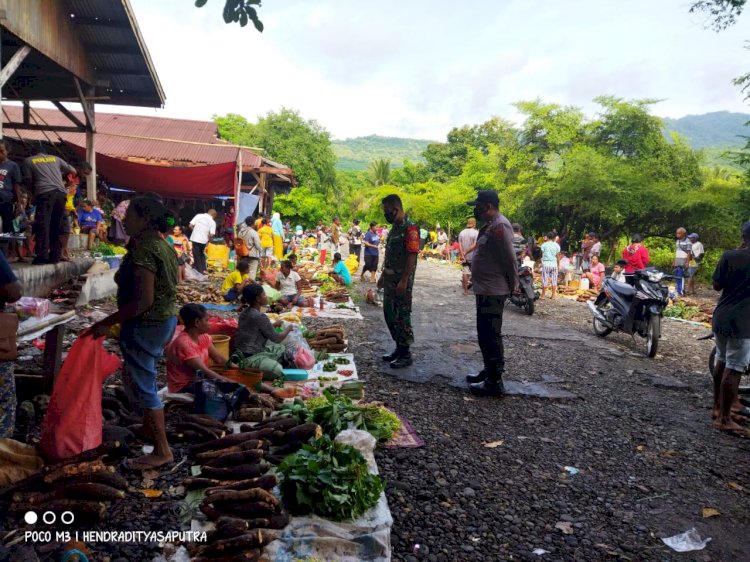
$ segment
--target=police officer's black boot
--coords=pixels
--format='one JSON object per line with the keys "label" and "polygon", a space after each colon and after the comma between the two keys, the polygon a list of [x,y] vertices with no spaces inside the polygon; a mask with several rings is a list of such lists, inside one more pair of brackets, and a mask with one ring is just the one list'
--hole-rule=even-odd
{"label": "police officer's black boot", "polygon": [[397,347],[392,353],[382,355],[382,360],[390,363],[400,357],[400,356],[402,352],[401,348]]}
{"label": "police officer's black boot", "polygon": [[411,355],[409,347],[402,347],[398,349],[398,354],[397,358],[390,362],[390,368],[403,368],[412,365],[413,363],[412,355]]}
{"label": "police officer's black boot", "polygon": [[502,378],[502,373],[500,372],[488,377],[483,383],[479,383],[471,384],[469,389],[472,394],[478,396],[492,396],[497,397],[505,395],[505,390]]}

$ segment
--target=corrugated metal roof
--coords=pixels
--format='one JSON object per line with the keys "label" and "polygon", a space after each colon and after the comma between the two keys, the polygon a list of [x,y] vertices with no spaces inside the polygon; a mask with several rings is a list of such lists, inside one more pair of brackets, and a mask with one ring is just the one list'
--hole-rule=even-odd
{"label": "corrugated metal roof", "polygon": [[[217,138],[218,129],[214,122],[129,115],[96,112],[96,152],[114,157],[164,165],[184,166],[214,164],[237,161],[238,150],[242,150],[242,167],[247,171],[264,166],[262,157],[246,148],[241,149]],[[28,140],[50,140],[55,142],[60,139],[85,148],[85,133],[49,132],[6,129],[5,136]],[[32,108],[30,123],[68,126],[72,124],[60,111],[51,109]],[[10,121],[19,122],[23,120],[22,107],[7,104],[2,106]],[[82,112],[72,111],[79,119],[84,120]],[[285,167],[274,163],[274,167]]]}
{"label": "corrugated metal roof", "polygon": [[72,79],[75,75],[84,82],[85,95],[95,97],[98,104],[110,104],[161,107],[165,100],[165,95],[133,11],[128,0],[1,0],[3,18],[0,22],[3,38],[0,64],[6,64],[10,57],[26,43],[33,49],[3,88],[3,94],[9,100],[69,100],[79,98]]}

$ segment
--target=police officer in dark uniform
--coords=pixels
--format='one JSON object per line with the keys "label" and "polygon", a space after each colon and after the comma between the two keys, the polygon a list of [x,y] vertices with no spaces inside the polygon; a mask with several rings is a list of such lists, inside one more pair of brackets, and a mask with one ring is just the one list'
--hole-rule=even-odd
{"label": "police officer in dark uniform", "polygon": [[401,368],[411,365],[413,361],[410,351],[410,347],[414,340],[411,321],[412,291],[419,247],[419,228],[405,215],[401,199],[395,194],[383,198],[382,203],[385,219],[393,226],[387,239],[382,273],[378,281],[378,288],[384,290],[383,307],[385,320],[396,346],[395,351],[382,357],[393,368]]}

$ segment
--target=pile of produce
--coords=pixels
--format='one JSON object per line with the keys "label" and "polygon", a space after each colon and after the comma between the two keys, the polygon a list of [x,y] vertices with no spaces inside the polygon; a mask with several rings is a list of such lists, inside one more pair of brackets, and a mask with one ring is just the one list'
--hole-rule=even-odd
{"label": "pile of produce", "polygon": [[349,302],[350,298],[349,291],[345,288],[334,288],[323,292],[324,297],[326,301],[330,302],[339,303],[344,303]]}
{"label": "pile of produce", "polygon": [[223,294],[220,287],[216,286],[210,286],[206,284],[194,285],[187,285],[183,284],[178,287],[177,299],[179,304],[196,303],[224,303]]}
{"label": "pile of produce", "polygon": [[664,310],[664,315],[668,317],[682,319],[704,323],[710,323],[713,315],[714,305],[707,303],[700,303],[691,299],[685,298],[681,298],[674,302]]}
{"label": "pile of produce", "polygon": [[345,333],[344,327],[340,325],[336,325],[325,328],[321,328],[318,332],[308,332],[305,335],[311,348],[315,350],[322,350],[328,352],[338,352],[346,350]]}
{"label": "pile of produce", "polygon": [[401,428],[402,424],[399,418],[392,412],[379,403],[365,404],[356,404],[343,392],[335,392],[330,389],[326,389],[321,397],[311,398],[306,401],[297,398],[292,404],[285,404],[279,412],[291,416],[300,421],[312,422],[320,426],[324,434],[333,438],[345,429],[359,429],[369,432],[379,441],[387,441]]}
{"label": "pile of produce", "polygon": [[383,490],[382,480],[378,476],[369,473],[366,460],[355,448],[335,442],[325,435],[310,444],[304,445],[300,451],[285,458],[278,468],[280,476],[280,487],[285,504],[294,515],[303,515],[311,513],[336,521],[352,520],[360,516],[376,505]]}
{"label": "pile of produce", "polygon": [[575,299],[579,302],[585,302],[589,300],[594,299],[599,295],[599,291],[595,289],[578,289],[571,287],[559,286],[557,292],[562,295],[569,296],[578,297]]}
{"label": "pile of produce", "polygon": [[18,513],[20,521],[26,511],[52,511],[58,513],[71,510],[75,515],[76,524],[95,524],[105,519],[111,502],[125,498],[127,487],[127,481],[116,473],[114,466],[105,465],[105,458],[122,456],[128,450],[119,443],[111,443],[63,461],[45,466],[41,472],[13,486],[14,492],[9,508],[11,512]]}
{"label": "pile of produce", "polygon": [[109,256],[124,255],[128,252],[124,247],[100,242],[92,247],[92,252],[100,254],[103,256]]}

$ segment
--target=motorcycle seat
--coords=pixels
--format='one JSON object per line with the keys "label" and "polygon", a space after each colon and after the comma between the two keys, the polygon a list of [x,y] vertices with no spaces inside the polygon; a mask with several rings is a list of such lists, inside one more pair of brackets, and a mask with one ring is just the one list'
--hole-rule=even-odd
{"label": "motorcycle seat", "polygon": [[607,283],[611,291],[612,291],[619,295],[626,297],[631,297],[635,295],[636,289],[632,286],[626,283],[620,282],[613,279],[608,279]]}

